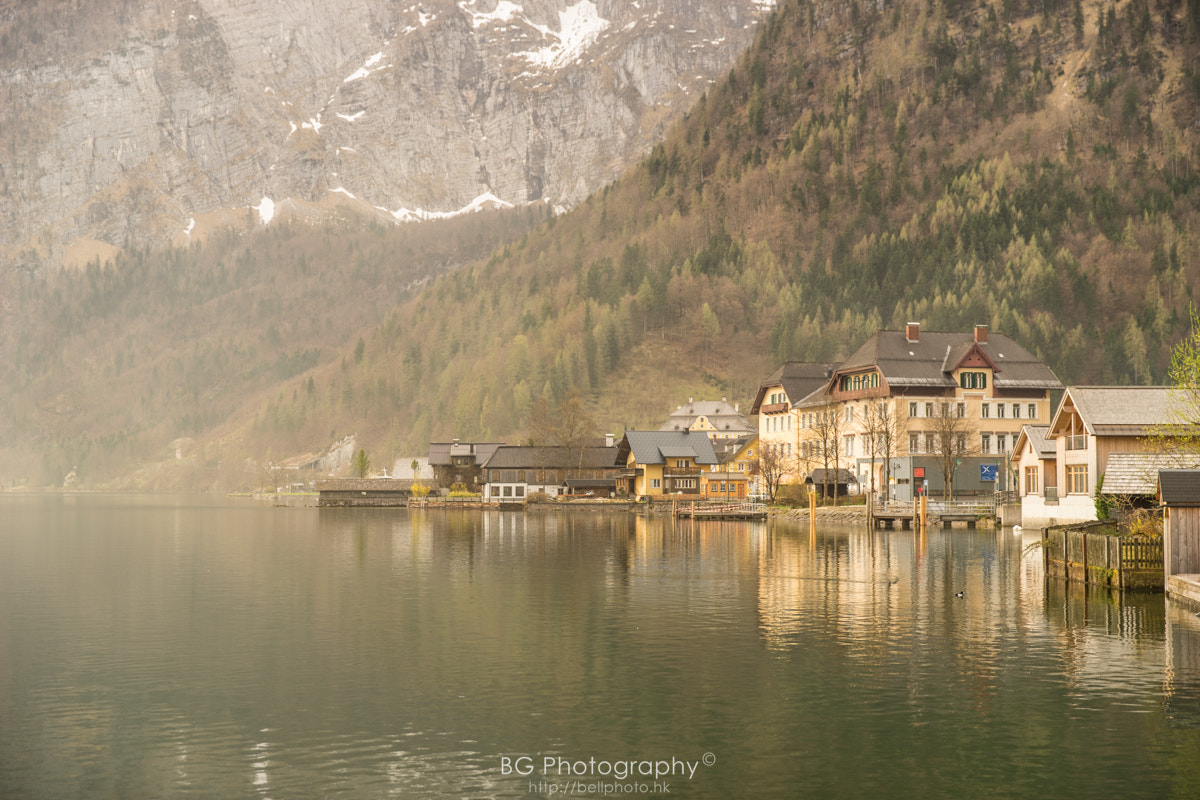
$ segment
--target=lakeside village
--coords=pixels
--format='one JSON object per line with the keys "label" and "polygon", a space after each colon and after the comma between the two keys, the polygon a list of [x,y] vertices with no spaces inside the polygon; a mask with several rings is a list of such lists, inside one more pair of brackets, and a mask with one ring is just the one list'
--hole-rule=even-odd
{"label": "lakeside village", "polygon": [[630,431],[593,441],[577,436],[548,447],[495,442],[430,442],[426,461],[412,477],[317,481],[320,506],[468,505],[519,509],[541,503],[600,503],[701,513],[705,510],[766,516],[765,501],[855,508],[869,524],[913,520],[920,506],[932,506],[938,523],[980,521],[1042,529],[1048,572],[1123,587],[1134,586],[1147,570],[1144,548],[1122,568],[1122,548],[1087,538],[1120,534],[1125,542],[1153,539],[1150,584],[1171,591],[1171,574],[1184,576],[1175,593],[1200,605],[1200,455],[1170,446],[1172,437],[1195,442],[1195,431],[1179,425],[1179,390],[1164,386],[1063,386],[1052,370],[1017,342],[980,324],[969,332],[930,332],[911,322],[901,331],[879,330],[842,363],[786,362],[762,382],[745,415],[737,403],[693,398],[672,412],[658,430]]}

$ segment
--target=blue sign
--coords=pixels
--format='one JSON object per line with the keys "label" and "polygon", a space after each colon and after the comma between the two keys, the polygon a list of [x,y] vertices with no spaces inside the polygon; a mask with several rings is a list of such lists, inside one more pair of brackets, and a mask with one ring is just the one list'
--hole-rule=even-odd
{"label": "blue sign", "polygon": [[980,480],[984,482],[993,482],[998,480],[998,465],[994,464],[980,464]]}

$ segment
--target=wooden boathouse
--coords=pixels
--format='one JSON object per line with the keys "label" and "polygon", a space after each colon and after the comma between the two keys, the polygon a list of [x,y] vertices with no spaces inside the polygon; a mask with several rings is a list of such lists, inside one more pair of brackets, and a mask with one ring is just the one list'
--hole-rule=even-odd
{"label": "wooden boathouse", "polygon": [[316,487],[318,494],[318,507],[405,507],[412,495],[412,486],[416,481],[411,479],[369,478],[367,479],[330,479],[316,481]]}

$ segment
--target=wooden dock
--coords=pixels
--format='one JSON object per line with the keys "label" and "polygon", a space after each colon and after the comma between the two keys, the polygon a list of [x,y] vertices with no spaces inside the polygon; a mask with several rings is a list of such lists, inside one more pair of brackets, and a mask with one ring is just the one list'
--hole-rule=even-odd
{"label": "wooden dock", "polygon": [[[927,502],[927,517],[929,526],[976,527],[982,522],[989,524],[995,516],[995,504],[990,498],[962,501],[947,501],[935,500]],[[919,512],[917,503],[910,501],[889,501],[872,513],[873,524],[877,527],[901,528],[905,529],[919,527]]]}
{"label": "wooden dock", "polygon": [[676,506],[674,513],[676,517],[696,519],[729,520],[757,520],[766,519],[768,515],[767,508],[764,504],[744,502],[724,503],[709,503],[693,502]]}

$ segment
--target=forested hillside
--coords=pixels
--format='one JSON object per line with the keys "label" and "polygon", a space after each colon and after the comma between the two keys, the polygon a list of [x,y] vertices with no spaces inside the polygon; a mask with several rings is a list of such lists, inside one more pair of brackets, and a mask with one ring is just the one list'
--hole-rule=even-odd
{"label": "forested hillside", "polygon": [[759,381],[784,359],[831,359],[848,353],[875,329],[919,320],[926,330],[965,329],[982,322],[1013,337],[1048,361],[1065,383],[1161,382],[1173,343],[1182,335],[1200,268],[1200,3],[1130,1],[1096,6],[1060,1],[837,3],[786,0],[763,27],[752,49],[642,164],[574,210],[466,268],[438,278],[394,307],[355,353],[355,339],[330,330],[326,347],[352,356],[302,368],[259,396],[267,399],[171,430],[210,441],[238,430],[240,454],[291,453],[327,446],[332,434],[354,430],[377,464],[422,451],[429,438],[519,439],[539,395],[554,403],[576,390],[587,400],[601,429],[656,424],[689,395],[726,396],[747,405]]}
{"label": "forested hillside", "polygon": [[1086,9],[1080,3],[816,3],[783,2],[748,54],[641,166],[567,216],[481,264],[447,278],[402,308],[370,344],[364,373],[396,375],[402,399],[395,412],[414,423],[413,447],[427,436],[508,437],[520,431],[532,397],[559,399],[574,388],[593,400],[601,425],[654,424],[689,395],[727,395],[747,403],[759,381],[784,359],[829,359],[845,355],[875,329],[919,321],[928,329],[966,329],[983,322],[1016,338],[1050,363],[1065,383],[1160,382],[1200,273],[1198,247],[1200,74],[1197,6],[1139,1]]}

